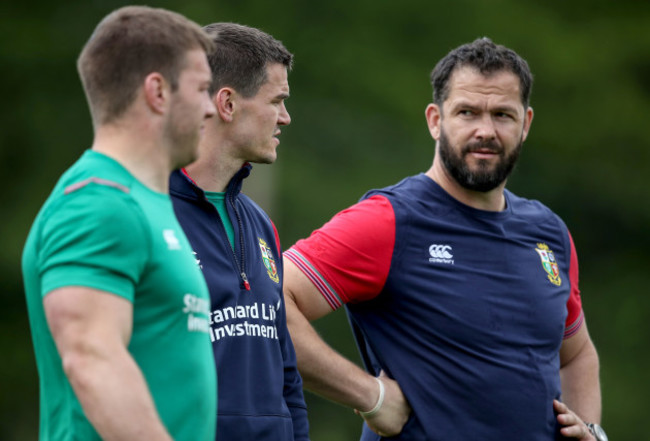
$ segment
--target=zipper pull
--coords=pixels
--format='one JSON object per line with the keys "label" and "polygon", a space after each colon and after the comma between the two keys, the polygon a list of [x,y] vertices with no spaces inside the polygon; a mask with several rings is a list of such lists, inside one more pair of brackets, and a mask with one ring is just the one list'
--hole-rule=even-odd
{"label": "zipper pull", "polygon": [[243,279],[245,289],[248,291],[250,291],[250,284],[245,273],[243,271],[241,274],[242,281]]}

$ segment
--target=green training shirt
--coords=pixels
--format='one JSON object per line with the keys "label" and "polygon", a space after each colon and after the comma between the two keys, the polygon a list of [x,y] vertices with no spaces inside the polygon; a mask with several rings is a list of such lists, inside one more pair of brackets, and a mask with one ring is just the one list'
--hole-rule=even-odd
{"label": "green training shirt", "polygon": [[133,330],[128,349],[142,371],[163,423],[176,441],[214,441],[216,425],[216,378],[211,345],[208,335],[210,303],[207,287],[184,234],[175,217],[169,196],[147,188],[116,161],[90,149],[62,176],[34,222],[23,252],[23,274],[31,329],[40,381],[40,439],[49,441],[96,440],[101,439],[86,418],[65,374],[45,317],[42,298],[54,289],[69,286],[83,286],[110,292],[133,303]]}
{"label": "green training shirt", "polygon": [[216,208],[226,232],[226,234],[231,245],[234,249],[234,231],[233,226],[227,211],[225,199],[226,192],[211,192],[205,191],[204,193],[207,200],[213,204]]}

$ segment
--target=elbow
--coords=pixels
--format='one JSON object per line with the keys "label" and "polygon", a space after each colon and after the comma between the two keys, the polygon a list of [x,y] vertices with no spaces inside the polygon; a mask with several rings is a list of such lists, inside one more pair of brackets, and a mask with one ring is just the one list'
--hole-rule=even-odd
{"label": "elbow", "polygon": [[100,361],[100,357],[90,348],[80,344],[77,347],[69,349],[60,354],[61,358],[62,366],[63,371],[71,385],[77,395],[81,394],[90,388],[98,365]]}

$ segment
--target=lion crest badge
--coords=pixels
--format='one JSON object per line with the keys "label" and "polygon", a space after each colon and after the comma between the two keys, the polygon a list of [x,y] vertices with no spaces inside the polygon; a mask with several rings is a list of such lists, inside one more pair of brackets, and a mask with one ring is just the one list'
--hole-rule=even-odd
{"label": "lion crest badge", "polygon": [[560,273],[558,264],[555,258],[553,251],[549,249],[548,245],[542,243],[538,243],[535,250],[540,257],[543,268],[547,274],[548,279],[555,285],[560,286],[562,282],[560,277]]}
{"label": "lion crest badge", "polygon": [[259,244],[264,265],[266,267],[267,273],[270,279],[275,282],[279,284],[279,275],[277,269],[277,265],[275,261],[271,250],[263,239],[258,238]]}

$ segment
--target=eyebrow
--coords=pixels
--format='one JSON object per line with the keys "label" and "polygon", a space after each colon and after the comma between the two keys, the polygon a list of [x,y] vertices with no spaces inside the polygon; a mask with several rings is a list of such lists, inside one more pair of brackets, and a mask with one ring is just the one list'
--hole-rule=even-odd
{"label": "eyebrow", "polygon": [[[456,110],[460,108],[465,108],[473,110],[478,110],[482,108],[482,106],[477,106],[470,103],[466,101],[460,101],[453,104],[451,107],[452,110]],[[518,113],[516,107],[505,105],[499,105],[490,109],[490,112]]]}
{"label": "eyebrow", "polygon": [[498,106],[493,109],[492,110],[492,111],[508,113],[518,114],[517,108],[512,106]]}

